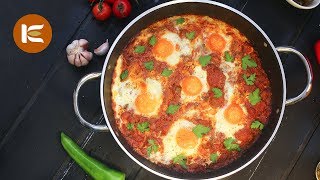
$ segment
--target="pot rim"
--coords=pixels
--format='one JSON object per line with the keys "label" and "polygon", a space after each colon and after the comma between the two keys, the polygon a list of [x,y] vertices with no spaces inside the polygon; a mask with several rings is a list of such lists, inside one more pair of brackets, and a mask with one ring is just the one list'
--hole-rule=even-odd
{"label": "pot rim", "polygon": [[244,14],[236,9],[224,4],[218,2],[205,0],[177,0],[173,1],[160,4],[147,10],[138,16],[134,19],[122,30],[113,43],[106,57],[102,71],[102,74],[100,84],[100,97],[102,109],[106,123],[113,137],[117,143],[121,148],[132,160],[145,169],[154,174],[167,179],[182,179],[180,178],[172,177],[161,173],[155,170],[150,168],[142,163],[138,160],[131,154],[127,150],[121,143],[113,130],[111,125],[108,119],[108,116],[105,108],[104,95],[104,81],[109,59],[116,45],[126,31],[134,24],[139,20],[148,14],[164,7],[176,4],[185,3],[203,3],[218,6],[224,8],[233,12],[245,19],[253,25],[264,37],[268,42],[272,49],[278,61],[282,77],[283,89],[283,99],[278,122],[272,134],[267,142],[261,150],[250,160],[241,166],[234,170],[222,175],[207,179],[219,179],[227,177],[245,168],[260,156],[265,150],[269,145],[275,136],[280,126],[283,116],[285,107],[286,95],[286,81],[283,66],[277,51],[275,47],[272,42],[266,34],[254,21]]}

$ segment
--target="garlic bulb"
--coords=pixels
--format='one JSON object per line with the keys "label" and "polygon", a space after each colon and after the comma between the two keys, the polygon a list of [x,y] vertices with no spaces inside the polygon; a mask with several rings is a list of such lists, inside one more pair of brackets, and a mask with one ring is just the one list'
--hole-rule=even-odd
{"label": "garlic bulb", "polygon": [[92,58],[93,54],[91,52],[87,51],[88,45],[88,41],[84,39],[79,39],[81,40],[75,40],[70,44],[66,47],[67,56],[69,63],[78,67],[87,65]]}
{"label": "garlic bulb", "polygon": [[94,50],[94,53],[99,56],[103,56],[104,55],[108,52],[109,48],[109,45],[108,38],[105,43],[101,44],[99,47]]}

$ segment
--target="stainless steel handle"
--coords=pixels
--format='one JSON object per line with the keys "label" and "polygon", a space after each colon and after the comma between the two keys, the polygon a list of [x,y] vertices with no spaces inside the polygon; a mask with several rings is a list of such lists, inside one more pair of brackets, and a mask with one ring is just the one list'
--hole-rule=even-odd
{"label": "stainless steel handle", "polygon": [[291,105],[296,103],[302,100],[308,96],[310,94],[312,87],[313,74],[311,69],[312,69],[310,64],[306,57],[301,53],[297,50],[293,48],[289,47],[278,47],[276,48],[278,52],[291,53],[293,53],[299,56],[300,60],[304,63],[307,74],[307,84],[304,90],[297,96],[296,97],[287,99],[285,103],[287,105]]}
{"label": "stainless steel handle", "polygon": [[83,84],[84,84],[89,81],[100,77],[101,75],[101,73],[95,72],[96,73],[91,73],[85,76],[79,81],[75,90],[73,94],[73,101],[74,109],[75,113],[79,120],[81,124],[93,130],[98,131],[109,131],[109,128],[105,125],[95,125],[90,123],[84,119],[81,115],[80,110],[79,112],[78,99],[78,95],[81,88]]}

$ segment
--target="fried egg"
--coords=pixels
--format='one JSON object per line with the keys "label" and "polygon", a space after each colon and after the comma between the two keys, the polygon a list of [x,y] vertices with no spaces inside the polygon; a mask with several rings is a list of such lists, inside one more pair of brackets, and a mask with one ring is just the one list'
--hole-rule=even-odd
{"label": "fried egg", "polygon": [[180,61],[182,55],[190,55],[192,51],[191,49],[189,40],[185,39],[186,38],[181,39],[178,34],[176,34],[172,32],[167,32],[159,38],[158,39],[152,50],[152,54],[153,54],[156,60],[162,61],[167,63],[168,65],[173,66],[177,65]]}
{"label": "fried egg", "polygon": [[142,85],[142,87],[140,87],[140,92],[137,96],[134,103],[134,109],[136,114],[138,114],[149,117],[152,116],[157,115],[162,102],[162,87],[161,83],[156,80],[147,77],[145,85]]}
{"label": "fried egg", "polygon": [[205,45],[210,52],[219,52],[223,55],[225,51],[229,50],[232,42],[232,37],[220,32],[212,32],[212,30],[208,29],[206,29],[204,34],[205,44]]}
{"label": "fried egg", "polygon": [[[125,81],[120,81],[120,78],[116,78],[113,85],[112,90],[113,97],[116,104],[115,110],[116,118],[118,118],[121,111],[128,110],[134,110],[134,113],[137,114],[142,115],[146,117],[156,116],[162,103],[162,98],[163,94],[162,89],[162,85],[160,81],[150,78],[148,78],[144,81],[142,78],[136,79],[128,77]],[[116,75],[120,74],[121,64],[117,64],[115,71]],[[122,58],[120,58],[118,63],[122,63]]]}
{"label": "fried egg", "polygon": [[234,137],[234,134],[241,129],[244,128],[244,123],[246,116],[246,111],[244,107],[244,106],[232,103],[232,104],[227,105],[220,109],[218,111],[215,116],[215,120],[214,125],[216,132],[218,132],[222,133],[227,137]]}
{"label": "fried egg", "polygon": [[209,86],[207,80],[207,72],[204,70],[203,70],[201,66],[196,66],[194,69],[194,70],[193,74],[182,79],[180,85],[182,89],[181,94],[181,100],[184,102],[189,102],[193,101],[197,99],[199,100],[201,99],[199,99],[202,93],[208,92],[209,88]]}
{"label": "fried egg", "polygon": [[158,114],[159,109],[162,103],[162,87],[161,83],[156,80],[149,78],[147,78],[145,82],[139,81],[133,81],[129,79],[114,86],[114,99],[117,104],[116,111],[120,111],[121,108],[126,108],[128,111],[133,109],[135,114],[144,115],[142,116],[149,117],[154,116]]}
{"label": "fried egg", "polygon": [[226,105],[222,108],[220,108],[214,117],[215,121],[213,126],[215,127],[217,133],[218,132],[222,133],[227,137],[234,137],[234,134],[241,129],[244,128],[244,124],[246,119],[247,111],[243,104],[237,104],[236,102],[237,100],[235,96],[234,98],[235,87],[228,81],[226,81],[225,86],[225,93],[224,98],[228,101]]}
{"label": "fried egg", "polygon": [[151,157],[154,161],[158,162],[162,162],[165,164],[169,164],[172,159],[177,156],[181,154],[185,155],[186,156],[191,156],[196,154],[199,146],[201,142],[201,139],[196,136],[192,131],[192,130],[196,125],[193,123],[189,121],[183,119],[179,119],[172,124],[167,134],[163,139],[163,151],[162,156],[160,156],[156,154]]}

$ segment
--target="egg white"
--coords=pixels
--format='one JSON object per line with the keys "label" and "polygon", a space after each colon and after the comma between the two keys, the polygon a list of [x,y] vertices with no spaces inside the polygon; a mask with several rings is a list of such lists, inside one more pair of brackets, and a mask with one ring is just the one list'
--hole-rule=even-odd
{"label": "egg white", "polygon": [[120,75],[122,71],[123,56],[122,55],[117,59],[117,64],[114,71],[114,76],[115,76],[112,88],[112,98],[115,104],[114,110],[115,112],[115,116],[116,118],[120,118],[120,117],[121,112],[126,105],[128,109],[133,109],[133,105],[136,98],[140,91],[137,84],[129,79],[131,78],[129,76],[125,81],[121,81],[120,79]]}
{"label": "egg white", "polygon": [[191,118],[196,117],[198,116],[199,118],[200,112],[198,109],[191,109],[187,111],[186,111],[183,116],[187,118]]}
{"label": "egg white", "polygon": [[[219,33],[219,35],[221,35],[226,41],[226,45],[224,49],[223,48],[223,52],[228,51],[230,50],[228,49],[230,49],[233,38],[232,37],[227,35],[223,33]],[[224,57],[224,52],[223,55]]]}
{"label": "egg white", "polygon": [[121,107],[127,106],[128,111],[129,110],[134,108],[134,103],[136,98],[140,92],[140,90],[136,84],[130,80],[128,80],[126,81],[118,83],[120,84],[114,85],[114,91],[116,91],[114,94],[114,101],[115,101],[117,105],[116,109],[119,110],[120,106]]}

